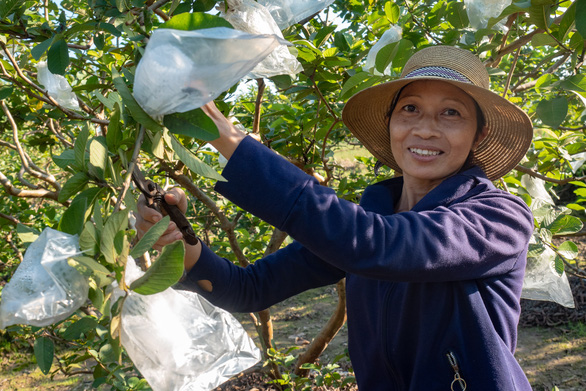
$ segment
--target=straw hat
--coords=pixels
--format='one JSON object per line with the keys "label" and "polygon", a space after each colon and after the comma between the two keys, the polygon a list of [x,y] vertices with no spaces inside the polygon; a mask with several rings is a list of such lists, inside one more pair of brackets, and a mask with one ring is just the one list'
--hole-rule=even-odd
{"label": "straw hat", "polygon": [[387,115],[393,100],[402,87],[416,80],[442,80],[458,87],[467,93],[476,101],[483,112],[488,130],[488,134],[475,151],[473,163],[480,166],[490,180],[495,180],[511,171],[525,155],[532,141],[533,129],[532,124],[526,113],[512,103],[489,90],[489,76],[482,62],[471,52],[451,46],[431,46],[423,49],[413,55],[407,62],[399,79],[372,87],[359,92],[350,98],[343,111],[343,121],[350,130],[380,162],[401,173],[401,169],[396,163],[391,150]]}

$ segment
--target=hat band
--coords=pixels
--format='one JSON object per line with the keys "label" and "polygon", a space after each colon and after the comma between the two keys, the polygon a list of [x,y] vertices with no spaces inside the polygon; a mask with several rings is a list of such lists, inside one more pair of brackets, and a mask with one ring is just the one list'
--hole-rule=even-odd
{"label": "hat band", "polygon": [[407,74],[404,78],[424,77],[429,76],[434,77],[438,77],[457,81],[466,83],[473,84],[472,81],[460,73],[452,69],[444,67],[434,66],[429,66],[417,69]]}

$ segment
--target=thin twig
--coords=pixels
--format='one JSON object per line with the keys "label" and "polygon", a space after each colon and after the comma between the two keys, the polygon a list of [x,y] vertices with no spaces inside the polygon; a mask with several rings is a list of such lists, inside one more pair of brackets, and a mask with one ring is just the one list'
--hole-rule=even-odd
{"label": "thin twig", "polygon": [[265,88],[265,83],[263,78],[256,79],[258,87],[258,90],[255,105],[255,109],[253,123],[253,134],[260,135],[260,124],[261,108],[263,96]]}
{"label": "thin twig", "polygon": [[30,159],[20,144],[18,133],[18,128],[12,116],[10,111],[4,101],[5,100],[1,100],[0,104],[10,123],[13,131],[13,140],[15,145],[23,166],[26,171],[33,176],[46,182],[53,186],[59,192],[61,188],[57,182],[54,176],[50,174],[42,172],[35,165],[34,169],[29,163]]}
{"label": "thin twig", "polygon": [[506,98],[507,93],[510,86],[511,81],[519,56],[521,49],[521,47],[519,47],[516,52],[515,55],[511,68],[509,72],[503,92],[502,97]]}
{"label": "thin twig", "polygon": [[544,181],[561,185],[569,183],[573,181],[582,181],[586,180],[586,176],[580,177],[575,177],[563,179],[556,179],[543,175],[521,165],[517,165],[515,168],[516,170],[524,173],[536,178],[544,180]]}
{"label": "thin twig", "polygon": [[141,124],[135,143],[132,157],[128,167],[124,183],[120,192],[114,209],[114,213],[120,210],[124,197],[130,186],[132,179],[132,174],[136,165],[136,161],[138,157],[143,141],[145,133],[145,127]]}

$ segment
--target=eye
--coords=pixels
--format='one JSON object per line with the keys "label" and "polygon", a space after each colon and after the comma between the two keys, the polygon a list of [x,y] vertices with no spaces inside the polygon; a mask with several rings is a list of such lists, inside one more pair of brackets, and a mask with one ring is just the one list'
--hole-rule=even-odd
{"label": "eye", "polygon": [[445,110],[444,113],[445,114],[449,116],[460,116],[460,112],[458,110],[449,108]]}
{"label": "eye", "polygon": [[416,110],[416,106],[412,104],[409,104],[402,106],[402,110],[408,112],[415,112]]}

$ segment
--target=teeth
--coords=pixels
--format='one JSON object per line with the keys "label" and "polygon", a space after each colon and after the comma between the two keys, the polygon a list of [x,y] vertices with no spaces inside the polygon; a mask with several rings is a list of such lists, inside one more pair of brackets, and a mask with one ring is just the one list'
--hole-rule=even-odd
{"label": "teeth", "polygon": [[440,154],[440,151],[436,151],[426,150],[415,148],[410,148],[410,151],[419,155],[426,156],[435,156]]}

